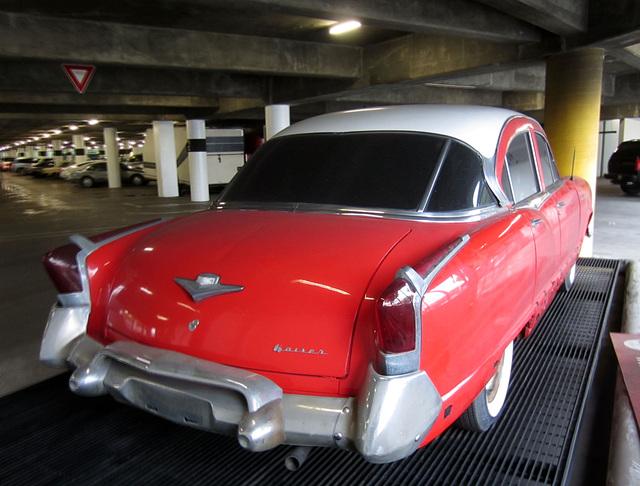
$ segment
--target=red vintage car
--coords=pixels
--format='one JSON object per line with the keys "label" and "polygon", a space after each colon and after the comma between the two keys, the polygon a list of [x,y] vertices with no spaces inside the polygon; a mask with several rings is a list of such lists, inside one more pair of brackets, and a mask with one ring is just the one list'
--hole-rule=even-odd
{"label": "red vintage car", "polygon": [[576,260],[592,214],[590,189],[583,180],[560,178],[543,129],[531,118],[500,108],[426,105],[366,109],[319,116],[288,127],[261,147],[209,210],[169,220],[158,220],[96,237],[71,236],[72,243],[46,254],[44,263],[60,294],[52,309],[40,352],[44,363],[74,368],[70,388],[80,395],[109,395],[177,423],[236,436],[241,446],[256,452],[284,444],[337,447],[357,451],[369,462],[387,462],[405,458],[454,423],[479,432],[492,426],[503,408],[511,369],[513,341],[528,336],[560,288],[568,289],[574,280]]}

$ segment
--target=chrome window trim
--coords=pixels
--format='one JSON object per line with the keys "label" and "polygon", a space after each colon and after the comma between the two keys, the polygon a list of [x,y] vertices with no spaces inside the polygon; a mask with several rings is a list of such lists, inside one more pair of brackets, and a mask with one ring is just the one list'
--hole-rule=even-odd
{"label": "chrome window trim", "polygon": [[431,198],[432,193],[445,161],[449,153],[452,143],[452,139],[448,138],[445,143],[442,149],[437,162],[426,189],[423,197],[418,207],[418,212],[425,212]]}
{"label": "chrome window trim", "polygon": [[551,196],[551,193],[547,191],[541,191],[526,198],[519,202],[514,205],[514,209],[530,209],[538,211]]}
{"label": "chrome window trim", "polygon": [[476,222],[507,211],[505,207],[498,204],[470,210],[432,213],[424,212],[395,210],[372,208],[363,208],[322,205],[315,205],[298,203],[294,204],[256,203],[241,203],[219,203],[210,208],[214,211],[230,210],[247,211],[267,211],[320,214],[343,216],[355,216],[412,221],[438,222],[442,223],[451,222]]}

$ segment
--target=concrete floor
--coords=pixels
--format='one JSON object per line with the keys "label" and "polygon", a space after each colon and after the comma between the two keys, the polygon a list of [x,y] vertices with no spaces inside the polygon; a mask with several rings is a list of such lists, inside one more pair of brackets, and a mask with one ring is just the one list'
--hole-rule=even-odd
{"label": "concrete floor", "polygon": [[[207,208],[209,203],[192,203],[188,195],[175,198],[158,199],[156,186],[82,189],[66,182],[39,179],[2,172],[0,202],[0,397],[60,373],[40,364],[38,358],[40,340],[50,307],[56,301],[56,293],[41,265],[40,258],[48,250],[67,243],[69,234],[80,233],[89,236],[146,220],[189,213]],[[640,197],[635,198],[624,195],[618,187],[602,179],[597,188],[594,246],[594,256],[628,260],[640,260]]]}

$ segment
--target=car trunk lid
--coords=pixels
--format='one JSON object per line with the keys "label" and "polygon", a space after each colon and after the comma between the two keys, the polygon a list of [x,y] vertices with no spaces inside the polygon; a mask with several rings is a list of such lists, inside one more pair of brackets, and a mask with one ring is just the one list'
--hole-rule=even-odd
{"label": "car trunk lid", "polygon": [[[377,268],[392,248],[411,231],[407,222],[366,217],[339,216],[322,214],[223,210],[194,214],[162,227],[143,238],[132,248],[115,277],[108,305],[107,326],[112,334],[154,346],[174,350],[219,363],[257,370],[339,378],[347,374],[354,324],[367,288]],[[201,282],[226,291],[196,301],[188,287],[198,286],[198,276]]]}

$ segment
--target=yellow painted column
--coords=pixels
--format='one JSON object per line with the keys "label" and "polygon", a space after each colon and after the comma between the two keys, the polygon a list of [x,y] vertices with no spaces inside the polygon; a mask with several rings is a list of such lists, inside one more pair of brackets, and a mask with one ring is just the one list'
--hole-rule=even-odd
{"label": "yellow painted column", "polygon": [[[588,181],[591,187],[594,203],[597,176],[598,144],[604,50],[599,48],[589,48],[554,55],[547,59],[544,124],[561,176],[575,175]],[[583,247],[582,256],[591,256],[593,245],[592,238],[586,238]]]}

